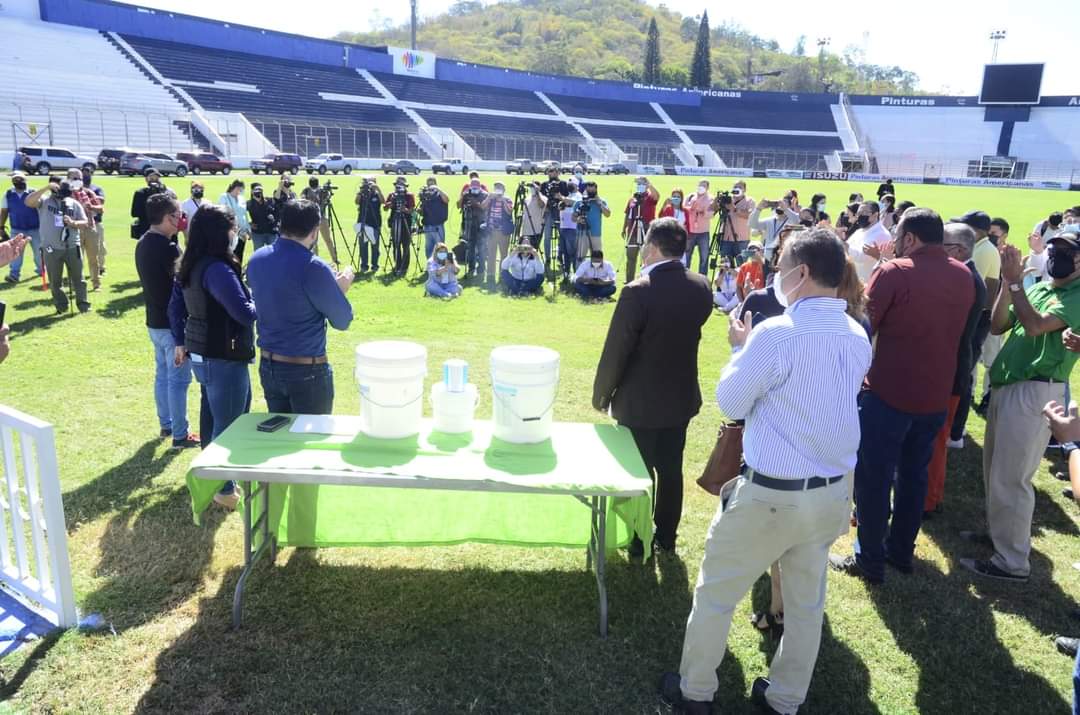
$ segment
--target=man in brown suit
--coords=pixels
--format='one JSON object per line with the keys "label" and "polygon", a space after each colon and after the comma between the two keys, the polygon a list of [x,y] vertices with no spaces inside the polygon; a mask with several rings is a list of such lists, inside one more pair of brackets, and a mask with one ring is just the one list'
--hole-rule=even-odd
{"label": "man in brown suit", "polygon": [[[671,217],[652,222],[642,252],[642,276],[624,287],[614,312],[594,382],[593,405],[599,411],[610,411],[619,424],[629,428],[655,484],[654,545],[663,550],[674,550],[683,501],[683,458],[688,422],[699,412],[702,402],[698,378],[698,350],[702,327],[712,312],[712,292],[705,276],[688,271],[681,261],[688,240],[684,226]],[[644,545],[635,537],[630,553],[634,556],[643,554]]]}

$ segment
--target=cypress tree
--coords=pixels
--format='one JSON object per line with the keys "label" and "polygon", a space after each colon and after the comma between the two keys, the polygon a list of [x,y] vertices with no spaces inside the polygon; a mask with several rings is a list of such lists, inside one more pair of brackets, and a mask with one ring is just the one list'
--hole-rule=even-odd
{"label": "cypress tree", "polygon": [[659,41],[659,33],[655,18],[651,18],[648,30],[645,50],[644,65],[642,79],[644,83],[654,84],[660,81],[661,71],[661,59]]}
{"label": "cypress tree", "polygon": [[691,85],[700,89],[707,89],[711,87],[711,65],[710,34],[707,11],[703,13],[699,28],[690,70],[691,80]]}

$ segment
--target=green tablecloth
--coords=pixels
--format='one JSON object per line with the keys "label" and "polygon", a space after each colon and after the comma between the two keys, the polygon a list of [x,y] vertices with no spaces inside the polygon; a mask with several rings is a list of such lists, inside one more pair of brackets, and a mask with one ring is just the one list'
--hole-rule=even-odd
{"label": "green tablecloth", "polygon": [[[625,545],[635,532],[648,544],[651,539],[651,482],[629,430],[618,426],[556,423],[549,441],[533,445],[511,444],[491,437],[491,424],[478,421],[472,434],[459,436],[434,432],[426,420],[419,436],[400,440],[378,440],[351,431],[348,435],[296,434],[285,428],[269,435],[254,429],[266,414],[243,415],[195,459],[187,477],[196,522],[222,484],[222,469],[240,481],[271,481],[271,531],[282,546],[408,545],[477,542],[583,547],[590,539],[590,512],[573,494],[608,494],[607,549]],[[382,486],[364,485],[375,478]]]}

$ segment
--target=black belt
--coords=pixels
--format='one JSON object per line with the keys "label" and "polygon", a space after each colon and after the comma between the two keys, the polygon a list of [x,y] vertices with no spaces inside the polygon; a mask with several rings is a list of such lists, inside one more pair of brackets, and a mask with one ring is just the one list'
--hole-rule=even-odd
{"label": "black belt", "polygon": [[1032,381],[1044,383],[1048,383],[1063,382],[1050,377],[1040,376],[1027,377],[1027,381]]}
{"label": "black belt", "polygon": [[806,479],[779,479],[761,474],[752,469],[747,469],[747,476],[753,483],[766,488],[782,491],[801,491],[815,489],[833,484],[842,479],[844,475],[829,477],[816,476]]}

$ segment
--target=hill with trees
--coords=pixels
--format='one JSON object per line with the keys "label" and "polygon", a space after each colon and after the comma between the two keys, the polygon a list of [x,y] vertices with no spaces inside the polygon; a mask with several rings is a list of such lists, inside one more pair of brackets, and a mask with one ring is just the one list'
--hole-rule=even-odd
{"label": "hill with trees", "polygon": [[[838,54],[826,51],[808,54],[806,37],[801,37],[791,51],[784,51],[775,41],[760,38],[727,21],[709,27],[708,18],[685,16],[664,6],[653,7],[640,0],[511,0],[485,5],[475,0],[459,0],[444,14],[421,21],[417,31],[417,47],[447,58],[537,72],[626,81],[642,81],[656,77],[654,83],[672,86],[693,86],[801,92],[840,91],[852,93],[913,94],[918,92],[918,77],[908,70],[865,63],[859,47],[849,44]],[[374,32],[342,32],[335,38],[367,45],[409,46],[409,27],[386,25]],[[649,51],[647,39],[651,23],[655,22],[657,44]]]}

